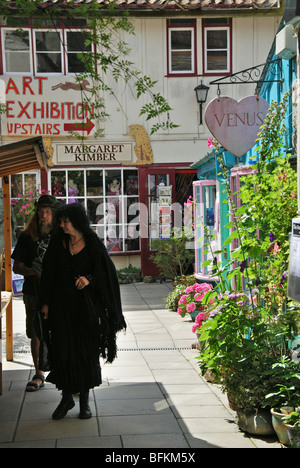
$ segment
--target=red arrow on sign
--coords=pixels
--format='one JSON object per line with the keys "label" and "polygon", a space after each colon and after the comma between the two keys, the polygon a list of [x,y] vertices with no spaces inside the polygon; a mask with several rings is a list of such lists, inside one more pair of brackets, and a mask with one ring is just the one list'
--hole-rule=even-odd
{"label": "red arrow on sign", "polygon": [[87,132],[88,136],[95,125],[89,119],[88,118],[86,123],[82,122],[83,123],[68,123],[64,124],[64,131],[82,131]]}

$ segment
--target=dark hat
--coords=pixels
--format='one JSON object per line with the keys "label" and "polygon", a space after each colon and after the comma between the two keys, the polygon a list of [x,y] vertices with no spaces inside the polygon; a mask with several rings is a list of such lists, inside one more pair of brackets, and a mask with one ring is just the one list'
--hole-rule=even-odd
{"label": "dark hat", "polygon": [[50,195],[43,195],[39,197],[39,198],[36,205],[36,209],[40,208],[41,207],[49,207],[53,209],[55,208],[57,201],[55,197]]}

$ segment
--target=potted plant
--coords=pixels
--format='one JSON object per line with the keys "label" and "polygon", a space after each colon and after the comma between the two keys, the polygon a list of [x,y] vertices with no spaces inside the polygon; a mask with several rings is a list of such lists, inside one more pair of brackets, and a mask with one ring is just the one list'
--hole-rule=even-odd
{"label": "potted plant", "polygon": [[267,378],[265,372],[269,366],[269,359],[258,359],[251,365],[248,361],[245,366],[241,366],[239,370],[225,371],[221,381],[222,390],[226,391],[229,401],[229,405],[236,413],[235,421],[241,430],[248,433],[263,436],[274,434],[274,430],[271,417],[270,410],[262,406],[266,392],[268,392],[274,383],[273,378]]}
{"label": "potted plant", "polygon": [[156,251],[149,258],[155,263],[162,275],[174,280],[178,276],[183,276],[187,271],[194,259],[194,252],[186,248],[186,244],[189,240],[182,232],[178,232],[178,228],[173,228],[171,238],[163,239],[155,239],[152,241],[151,248]]}
{"label": "potted plant", "polygon": [[296,407],[295,410],[283,418],[284,424],[286,425],[289,438],[290,444],[293,448],[300,448],[300,407]]}
{"label": "potted plant", "polygon": [[[203,324],[200,329],[200,341],[205,343],[198,358],[203,376],[209,370],[221,384],[222,391],[227,394],[233,409],[237,411],[237,422],[240,428],[248,432],[263,435],[274,432],[271,420],[270,408],[265,408],[265,396],[273,391],[280,379],[280,371],[285,372],[280,367],[272,369],[273,364],[277,363],[281,352],[286,351],[285,341],[281,334],[289,333],[280,320],[274,320],[268,309],[262,307],[254,309],[244,293],[231,293],[227,292],[215,299],[211,309],[208,309],[209,318]],[[258,421],[267,423],[263,426],[258,425]]]}
{"label": "potted plant", "polygon": [[177,311],[178,307],[178,301],[179,301],[181,297],[185,292],[186,287],[189,286],[193,285],[195,282],[195,276],[193,275],[181,275],[183,276],[176,277],[174,281],[174,289],[168,295],[165,300],[166,300],[166,308],[173,311]]}
{"label": "potted plant", "polygon": [[200,343],[199,341],[200,335],[200,331],[203,324],[209,317],[209,313],[208,315],[207,311],[203,311],[199,313],[198,314],[195,319],[195,323],[192,328],[192,332],[196,334],[197,339],[197,343],[196,345],[197,349],[201,350],[204,345],[204,343]]}
{"label": "potted plant", "polygon": [[194,321],[197,315],[198,315],[200,310],[204,310],[207,306],[202,302],[207,292],[211,291],[213,287],[211,284],[205,283],[195,283],[192,285],[185,288],[184,294],[180,298],[178,302],[178,307],[177,312],[184,318],[188,313]]}
{"label": "potted plant", "polygon": [[294,411],[295,407],[298,407],[300,403],[300,367],[299,362],[291,360],[289,356],[284,356],[279,359],[279,361],[273,364],[271,369],[266,372],[274,376],[276,383],[274,389],[266,395],[264,406],[268,406],[271,408],[272,424],[280,442],[285,445],[289,445],[290,441],[288,435],[287,427],[284,423],[284,419],[286,415]]}

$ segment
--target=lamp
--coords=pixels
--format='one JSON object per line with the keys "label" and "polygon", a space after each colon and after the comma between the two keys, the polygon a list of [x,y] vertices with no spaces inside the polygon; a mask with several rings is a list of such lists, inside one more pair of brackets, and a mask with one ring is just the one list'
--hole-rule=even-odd
{"label": "lamp", "polygon": [[194,90],[196,94],[196,98],[198,103],[199,103],[200,117],[200,125],[202,125],[202,104],[206,102],[208,92],[209,88],[208,86],[202,84],[202,80],[201,79],[201,84],[197,86]]}

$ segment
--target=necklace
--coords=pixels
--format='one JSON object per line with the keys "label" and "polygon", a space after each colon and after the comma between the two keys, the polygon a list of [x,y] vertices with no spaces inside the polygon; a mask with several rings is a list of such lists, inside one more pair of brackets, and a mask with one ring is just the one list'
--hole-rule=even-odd
{"label": "necklace", "polygon": [[71,244],[72,247],[82,240],[83,238],[82,236],[79,240],[74,243],[71,242],[71,241],[70,239]]}
{"label": "necklace", "polygon": [[74,246],[80,242],[80,241],[84,239],[83,238],[82,236],[79,240],[73,243],[71,242],[71,238],[70,240],[71,248],[72,252],[71,253],[70,251],[71,255],[74,255],[76,253],[76,249],[75,251]]}

